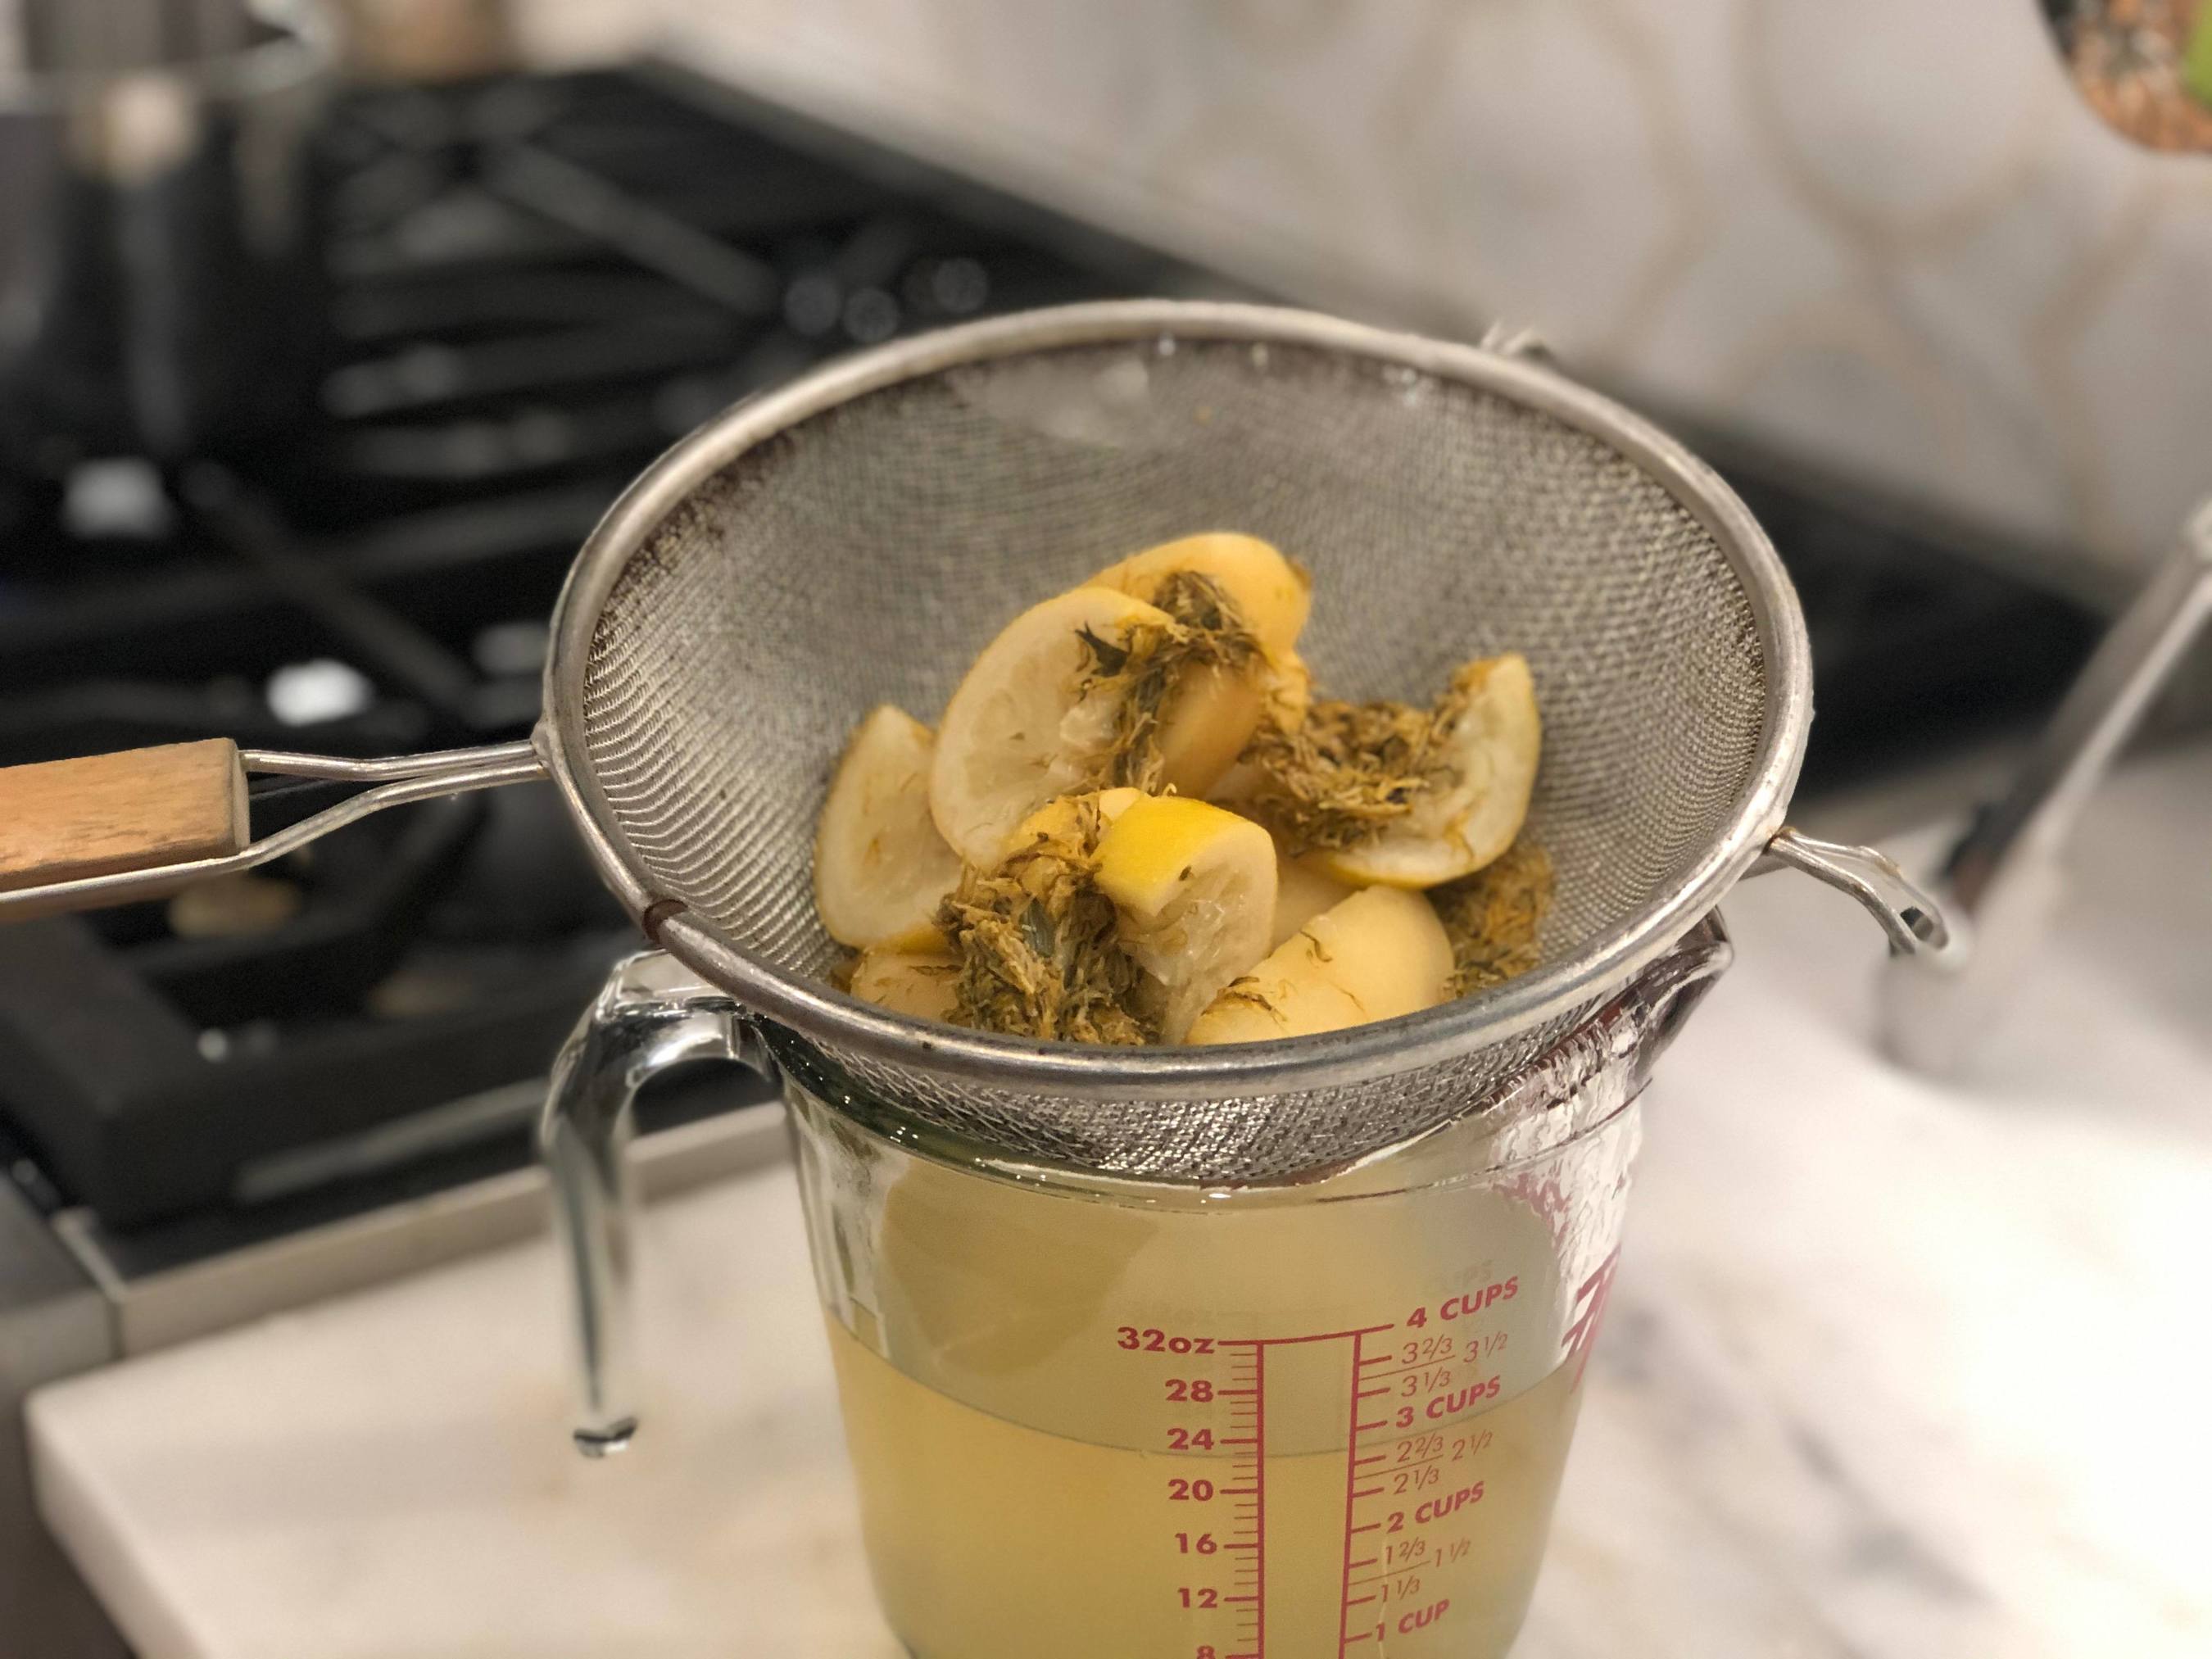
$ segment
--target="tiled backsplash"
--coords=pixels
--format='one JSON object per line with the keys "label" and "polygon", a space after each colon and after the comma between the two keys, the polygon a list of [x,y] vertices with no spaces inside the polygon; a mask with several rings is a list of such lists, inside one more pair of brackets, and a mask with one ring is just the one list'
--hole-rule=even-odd
{"label": "tiled backsplash", "polygon": [[2154,559],[2212,481],[2212,158],[2151,155],[2112,135],[2072,93],[2036,0],[638,0],[682,32],[685,56],[765,90],[879,129],[1237,265],[1288,290],[1463,331],[1498,316],[1538,325],[1570,362],[1670,407],[1994,527],[2083,549],[2107,571]]}

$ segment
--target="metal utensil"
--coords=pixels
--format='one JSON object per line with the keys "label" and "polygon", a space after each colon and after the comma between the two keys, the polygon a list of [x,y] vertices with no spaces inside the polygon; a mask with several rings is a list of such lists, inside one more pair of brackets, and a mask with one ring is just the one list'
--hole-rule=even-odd
{"label": "metal utensil", "polygon": [[1935,1075],[1954,1075],[1970,1062],[2039,940],[2063,887],[2062,864],[2066,843],[2088,800],[2158,693],[2212,615],[2212,500],[2206,501],[2187,523],[2175,552],[2138,595],[2086,665],[2007,795],[1984,811],[1946,860],[1938,890],[1946,911],[1962,934],[1961,949],[1896,963],[1883,984],[1883,1037],[1887,1048],[1899,1061]]}
{"label": "metal utensil", "polygon": [[325,11],[313,0],[249,6],[233,0],[20,0],[0,77],[0,470],[58,475],[85,456],[137,453],[164,460],[232,451],[293,417],[306,391],[321,316],[319,251],[306,185],[307,138],[332,76],[336,47]]}
{"label": "metal utensil", "polygon": [[254,33],[253,10],[244,0],[15,0],[0,27],[13,33],[15,44],[0,61],[43,75],[78,76],[103,76],[218,58],[246,49]]}

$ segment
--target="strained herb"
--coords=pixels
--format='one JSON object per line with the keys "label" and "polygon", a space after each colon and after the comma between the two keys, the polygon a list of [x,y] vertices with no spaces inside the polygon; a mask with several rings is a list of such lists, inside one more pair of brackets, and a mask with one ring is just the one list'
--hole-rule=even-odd
{"label": "strained herb", "polygon": [[1431,890],[1430,896],[1450,939],[1455,962],[1449,992],[1454,997],[1484,989],[1530,971],[1539,961],[1538,933],[1553,895],[1554,868],[1547,852],[1523,838],[1516,842],[1504,854],[1475,874]]}
{"label": "strained herb", "polygon": [[1146,975],[1120,943],[1116,908],[1096,884],[1094,855],[1102,824],[1094,799],[1067,801],[1067,811],[992,872],[967,866],[939,912],[939,924],[959,960],[954,994],[957,1023],[988,1031],[1092,1043],[1136,1044],[1159,1041],[1158,1020],[1146,1010]]}
{"label": "strained herb", "polygon": [[1092,789],[1129,785],[1152,793],[1159,787],[1164,767],[1159,742],[1161,724],[1190,672],[1201,666],[1246,671],[1261,659],[1262,649],[1219,583],[1196,571],[1178,571],[1165,578],[1150,601],[1170,619],[1167,623],[1137,624],[1116,644],[1085,630],[1080,636],[1091,659],[1084,694],[1101,690],[1121,693],[1109,738],[1087,786]]}
{"label": "strained herb", "polygon": [[1429,793],[1455,781],[1449,739],[1480,682],[1464,669],[1431,707],[1424,710],[1394,700],[1357,703],[1316,698],[1295,728],[1263,726],[1243,754],[1258,778],[1248,803],[1250,811],[1275,830],[1294,855],[1358,846],[1413,811]]}

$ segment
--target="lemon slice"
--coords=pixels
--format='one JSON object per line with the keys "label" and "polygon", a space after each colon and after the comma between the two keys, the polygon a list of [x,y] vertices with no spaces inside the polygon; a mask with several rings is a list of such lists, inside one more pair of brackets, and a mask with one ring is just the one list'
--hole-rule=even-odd
{"label": "lemon slice", "polygon": [[1151,603],[1160,601],[1163,589],[1176,574],[1191,574],[1212,579],[1261,649],[1260,659],[1243,668],[1204,664],[1191,669],[1160,722],[1161,787],[1201,796],[1230,769],[1265,718],[1295,724],[1310,696],[1310,675],[1293,648],[1310,609],[1310,580],[1265,540],[1237,533],[1214,532],[1165,543],[1132,556],[1099,572],[1090,581]]}
{"label": "lemon slice", "polygon": [[1211,1002],[1185,1038],[1191,1044],[1246,1042],[1311,1035],[1405,1015],[1443,1002],[1453,966],[1452,947],[1441,923],[1425,896],[1388,886],[1359,890],[1321,914]]}
{"label": "lemon slice", "polygon": [[930,811],[941,836],[965,861],[988,872],[1003,861],[1024,819],[1052,799],[1084,788],[1096,775],[1113,739],[1124,690],[1096,677],[1098,646],[1119,649],[1139,625],[1170,625],[1164,612],[1114,589],[1085,586],[1045,601],[1017,617],[981,653],[948,702],[939,732],[928,787]]}
{"label": "lemon slice", "polygon": [[1276,860],[1273,841],[1263,828],[1221,808],[1190,798],[1145,796],[1127,805],[1099,837],[1094,879],[1116,908],[1121,946],[1161,988],[1160,1025],[1166,1042],[1180,1042],[1192,1023],[1224,987],[1252,967],[1265,954],[1275,904]]}
{"label": "lemon slice", "polygon": [[1272,951],[1300,931],[1309,922],[1358,890],[1322,870],[1310,858],[1291,858],[1278,843],[1276,903],[1268,948]]}
{"label": "lemon slice", "polygon": [[1525,818],[1540,754],[1540,726],[1531,672],[1521,654],[1508,653],[1466,665],[1454,676],[1454,690],[1468,698],[1444,745],[1451,778],[1419,801],[1410,812],[1363,843],[1314,855],[1324,871],[1350,883],[1425,889],[1473,873],[1498,857],[1512,844]]}
{"label": "lemon slice", "polygon": [[933,743],[927,727],[887,703],[873,709],[856,727],[833,778],[817,826],[813,869],[816,904],[824,927],[833,938],[848,945],[865,946],[927,923],[958,875],[959,859],[936,830],[929,811],[927,787]]}
{"label": "lemon slice", "polygon": [[1121,787],[1099,791],[1087,797],[1075,795],[1061,796],[1045,804],[1022,822],[1012,842],[1014,850],[1079,836],[1081,829],[1081,807],[1086,799],[1096,808],[1101,826],[1110,826],[1133,804],[1146,798],[1134,787]]}
{"label": "lemon slice", "polygon": [[1203,664],[1189,671],[1160,725],[1158,742],[1161,758],[1160,788],[1180,794],[1203,796],[1215,780],[1231,766],[1267,715],[1270,702],[1265,679],[1258,675]]}
{"label": "lemon slice", "polygon": [[957,981],[962,963],[943,936],[932,927],[912,930],[864,950],[853,965],[850,992],[859,999],[919,1018],[950,1021],[957,1011]]}
{"label": "lemon slice", "polygon": [[1224,772],[1206,793],[1206,799],[1248,816],[1251,815],[1248,810],[1266,783],[1266,774],[1252,761],[1240,759]]}
{"label": "lemon slice", "polygon": [[1112,588],[1151,603],[1170,575],[1189,571],[1211,577],[1220,586],[1256,639],[1270,652],[1288,652],[1295,644],[1311,608],[1311,580],[1271,544],[1250,535],[1213,532],[1162,544],[1118,562],[1091,578],[1091,584]]}

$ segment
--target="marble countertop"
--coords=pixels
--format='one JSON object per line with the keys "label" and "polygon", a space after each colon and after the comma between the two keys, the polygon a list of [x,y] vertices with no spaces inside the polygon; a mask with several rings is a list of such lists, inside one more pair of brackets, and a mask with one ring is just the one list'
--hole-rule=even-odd
{"label": "marble countertop", "polygon": [[[1735,1656],[2173,1659],[2212,1652],[2212,1443],[2200,1398],[2208,1355],[2203,1282],[2212,1222],[2212,888],[2203,878],[2212,753],[2132,768],[2096,804],[2057,944],[2026,977],[2014,1016],[1977,1083],[1939,1089],[1874,1060],[1869,1035],[1878,938],[1834,895],[1794,878],[1750,883],[1728,905],[1739,963],[1670,1054],[1655,1085],[1626,1249],[1521,1659]],[[550,1243],[489,1255],[58,1385],[35,1398],[29,1419],[43,1511],[144,1659],[689,1659],[732,1651],[896,1659],[870,1601],[789,1171],[775,1169],[655,1206],[642,1226],[652,1429],[627,1459],[587,1467],[567,1449],[561,1304]]]}

